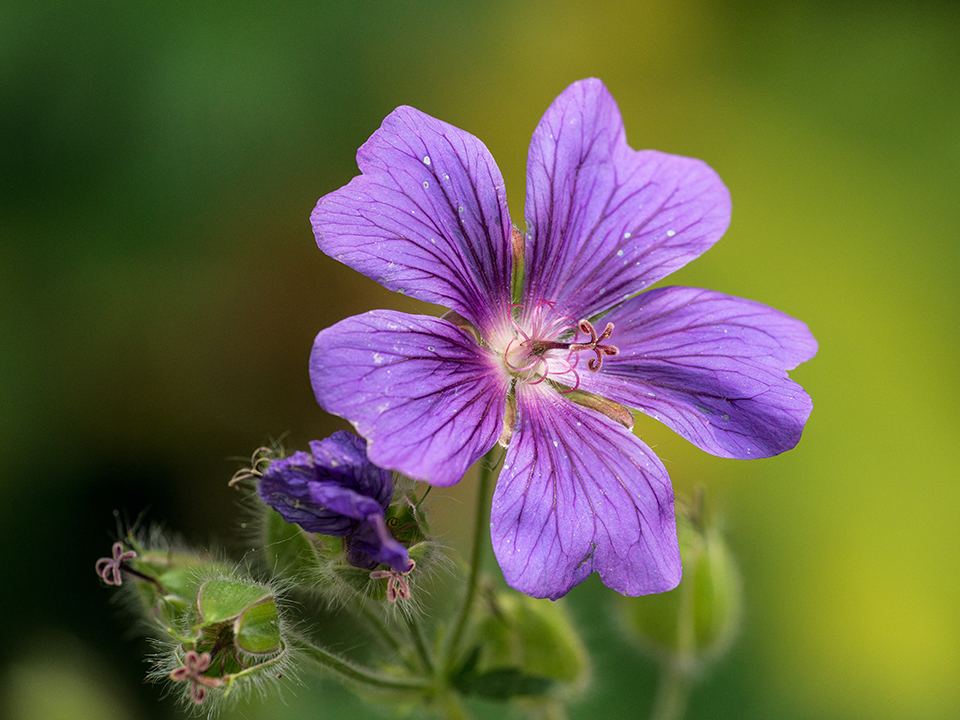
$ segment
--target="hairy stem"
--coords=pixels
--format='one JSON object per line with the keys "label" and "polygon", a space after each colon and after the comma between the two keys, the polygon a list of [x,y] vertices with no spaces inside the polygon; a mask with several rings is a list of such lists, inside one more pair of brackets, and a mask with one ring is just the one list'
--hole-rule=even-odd
{"label": "hairy stem", "polygon": [[480,460],[476,512],[467,588],[455,622],[445,639],[443,650],[443,668],[449,670],[452,663],[458,656],[460,643],[471,613],[476,597],[485,541],[485,533],[489,533],[490,493],[494,470],[498,460],[498,447],[496,446]]}
{"label": "hairy stem", "polygon": [[343,680],[373,688],[388,690],[409,691],[428,691],[432,689],[432,684],[429,680],[420,678],[401,678],[384,675],[374,670],[341,657],[302,638],[296,644],[297,650],[319,666],[336,674]]}
{"label": "hairy stem", "polygon": [[433,674],[434,670],[434,666],[431,652],[425,639],[420,625],[413,616],[407,617],[407,624],[410,635],[424,670],[429,674]]}
{"label": "hairy stem", "polygon": [[374,627],[378,637],[394,650],[399,652],[403,650],[403,645],[401,641],[383,621],[378,614],[359,594],[357,594],[359,611],[362,617]]}

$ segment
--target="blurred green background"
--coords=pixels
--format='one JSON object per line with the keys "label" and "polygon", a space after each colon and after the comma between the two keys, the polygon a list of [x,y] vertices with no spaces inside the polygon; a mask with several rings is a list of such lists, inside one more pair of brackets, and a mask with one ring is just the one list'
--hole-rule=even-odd
{"label": "blurred green background", "polygon": [[[316,407],[305,365],[315,332],[345,316],[376,307],[415,307],[325,257],[316,248],[307,218],[317,199],[356,175],[355,151],[395,106],[407,103],[473,133],[488,145],[504,173],[514,217],[522,217],[526,150],[533,128],[550,101],[573,80],[600,76],[620,103],[631,145],[700,157],[717,169],[734,197],[733,226],[715,248],[670,279],[763,301],[805,320],[821,342],[817,358],[793,374],[813,395],[815,410],[799,448],[773,460],[737,461],[709,457],[651,421],[638,429],[664,459],[680,493],[703,482],[742,569],[745,604],[741,636],[726,659],[706,674],[691,700],[690,718],[925,719],[960,717],[960,450],[957,409],[960,356],[960,14],[955,3],[844,2],[496,0],[98,3],[10,1],[0,6],[0,452],[6,469],[0,477],[0,704],[16,719],[179,717],[172,700],[142,681],[144,643],[133,636],[92,570],[123,522],[162,521],[196,544],[229,543],[240,515],[227,481],[242,457],[273,436],[294,448],[343,426]],[[619,637],[608,594],[594,578],[568,596],[595,656],[596,682],[572,718],[646,716],[656,669]],[[370,711],[331,682],[313,680],[238,716],[272,719],[366,717]],[[445,539],[463,548],[470,487],[446,506]]]}

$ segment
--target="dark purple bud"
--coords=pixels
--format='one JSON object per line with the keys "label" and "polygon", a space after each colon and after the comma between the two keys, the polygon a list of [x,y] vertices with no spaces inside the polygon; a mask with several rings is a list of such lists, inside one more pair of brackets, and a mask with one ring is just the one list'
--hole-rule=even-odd
{"label": "dark purple bud", "polygon": [[345,538],[351,563],[368,569],[384,563],[400,572],[408,571],[410,563],[406,549],[391,536],[383,519],[393,495],[392,473],[371,463],[367,457],[365,440],[341,430],[325,440],[310,442],[311,453],[297,452],[289,457],[272,462],[262,475],[258,488],[261,498],[288,522],[295,523],[308,531]]}

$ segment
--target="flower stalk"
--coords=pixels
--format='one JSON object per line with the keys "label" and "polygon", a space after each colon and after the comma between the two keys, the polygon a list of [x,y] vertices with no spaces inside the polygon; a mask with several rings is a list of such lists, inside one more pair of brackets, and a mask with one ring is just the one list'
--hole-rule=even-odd
{"label": "flower stalk", "polygon": [[428,679],[415,677],[405,678],[381,673],[342,657],[320,646],[301,638],[293,644],[299,654],[320,668],[329,671],[346,682],[367,687],[372,689],[433,694],[433,683]]}
{"label": "flower stalk", "polygon": [[451,671],[451,664],[456,662],[460,648],[459,646],[476,598],[487,530],[489,526],[490,502],[493,472],[500,460],[495,456],[499,454],[496,447],[484,456],[478,467],[478,478],[477,499],[468,578],[466,591],[462,599],[456,619],[444,641],[441,668],[447,671]]}

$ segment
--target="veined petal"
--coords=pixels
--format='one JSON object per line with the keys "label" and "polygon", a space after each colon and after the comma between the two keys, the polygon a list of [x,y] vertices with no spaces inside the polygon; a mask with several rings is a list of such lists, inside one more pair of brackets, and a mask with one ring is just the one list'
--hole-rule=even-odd
{"label": "veined petal", "polygon": [[334,481],[313,482],[310,487],[310,498],[313,502],[342,516],[356,520],[362,520],[371,515],[377,514],[382,515],[385,511],[376,500]]}
{"label": "veined petal", "polygon": [[[312,456],[299,450],[288,457],[272,462],[262,476],[257,489],[264,502],[278,512],[287,522],[299,524],[307,531],[339,536],[349,533],[356,525],[355,516],[348,517],[313,498],[313,490],[319,483],[317,470]],[[328,481],[324,484],[336,484],[346,492],[356,494],[341,484]]]}
{"label": "veined petal", "polygon": [[370,462],[366,453],[366,441],[350,432],[338,431],[328,438],[313,441],[309,444],[317,472],[317,480],[332,479],[356,490],[360,493],[376,500],[385,512],[394,494],[392,473],[381,468]]}
{"label": "veined petal", "polygon": [[491,517],[493,547],[507,583],[530,596],[558,599],[596,570],[606,586],[630,596],[666,591],[676,586],[682,576],[670,480],[660,460],[633,434],[604,416],[564,400],[558,393],[542,386],[519,385],[517,389],[518,421],[494,494]]}
{"label": "veined petal", "polygon": [[502,321],[509,307],[511,295],[511,227],[502,175],[487,148],[476,137],[409,107],[398,107],[357,153],[358,164],[362,173],[346,186],[320,199],[311,217],[318,245],[324,252],[393,290],[454,309],[485,331]]}
{"label": "veined petal", "polygon": [[310,360],[311,379],[319,404],[327,411],[347,419],[368,442],[368,458],[377,465],[402,472],[412,478],[441,486],[456,484],[470,466],[494,445],[502,430],[508,380],[501,364],[467,332],[442,319],[381,310],[349,318],[318,333]]}
{"label": "veined petal", "polygon": [[542,301],[558,301],[564,312],[582,319],[609,308],[670,274],[704,252],[723,235],[730,221],[730,194],[716,173],[702,161],[653,151],[634,151],[628,146],[618,105],[600,80],[590,79],[571,84],[550,106],[533,134],[528,160],[526,216],[530,235],[526,253],[525,303],[532,307]]}
{"label": "veined petal", "polygon": [[811,358],[817,353],[817,343],[804,323],[761,303],[696,288],[671,287],[650,291],[624,303],[603,317],[604,322],[614,322],[615,329],[609,341],[619,348],[619,355],[605,360],[599,373],[581,372],[581,387],[638,409],[659,420],[702,449],[718,456],[741,458],[768,457],[796,446],[813,405],[805,390],[788,378],[786,371]]}

